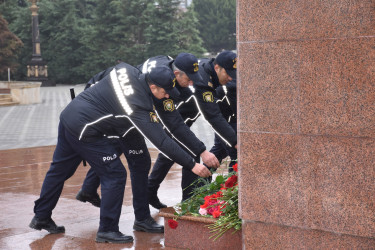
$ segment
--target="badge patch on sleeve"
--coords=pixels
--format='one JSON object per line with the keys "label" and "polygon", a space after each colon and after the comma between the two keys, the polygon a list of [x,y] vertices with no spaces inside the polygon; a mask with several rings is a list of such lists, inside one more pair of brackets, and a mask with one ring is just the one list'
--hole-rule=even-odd
{"label": "badge patch on sleeve", "polygon": [[172,112],[175,108],[175,106],[172,99],[167,99],[163,101],[164,109],[166,111]]}
{"label": "badge patch on sleeve", "polygon": [[203,95],[203,100],[206,102],[213,102],[214,100],[212,92],[208,91],[206,92],[204,92]]}
{"label": "badge patch on sleeve", "polygon": [[152,122],[159,123],[158,117],[157,116],[154,112],[150,112],[151,123]]}

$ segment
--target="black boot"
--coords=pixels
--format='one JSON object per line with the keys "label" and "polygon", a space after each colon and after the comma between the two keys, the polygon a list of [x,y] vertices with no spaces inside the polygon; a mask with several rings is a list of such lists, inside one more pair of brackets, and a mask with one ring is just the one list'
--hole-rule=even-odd
{"label": "black boot", "polygon": [[97,233],[96,242],[103,243],[128,243],[133,242],[133,237],[131,236],[125,235],[120,232],[99,232]]}
{"label": "black boot", "polygon": [[163,233],[164,231],[164,226],[157,224],[155,220],[151,217],[147,218],[147,219],[140,221],[135,220],[133,227],[134,230],[139,231],[147,232],[152,233]]}
{"label": "black boot", "polygon": [[64,226],[57,226],[54,221],[50,218],[44,219],[40,219],[37,217],[35,215],[29,225],[29,227],[38,230],[44,229],[46,230],[50,233],[52,234],[63,233],[65,232],[65,230]]}
{"label": "black boot", "polygon": [[81,189],[76,196],[76,199],[83,202],[88,202],[97,207],[100,207],[101,203],[101,200],[98,194],[98,193],[93,194],[89,194],[85,192]]}
{"label": "black boot", "polygon": [[157,192],[153,191],[150,191],[150,188],[149,190],[149,204],[153,207],[157,209],[165,208],[168,206],[161,202],[160,201],[157,195]]}

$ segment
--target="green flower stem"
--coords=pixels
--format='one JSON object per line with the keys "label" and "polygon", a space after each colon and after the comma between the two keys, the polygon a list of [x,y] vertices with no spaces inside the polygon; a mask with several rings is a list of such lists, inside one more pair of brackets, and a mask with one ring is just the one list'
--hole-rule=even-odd
{"label": "green flower stem", "polygon": [[[176,220],[183,215],[189,215],[212,218],[212,215],[200,215],[199,212],[200,206],[204,204],[206,196],[211,196],[221,190],[222,196],[217,199],[223,202],[220,206],[222,213],[215,222],[207,226],[212,234],[209,238],[214,240],[214,241],[220,237],[233,227],[233,233],[241,229],[242,225],[242,220],[238,216],[238,186],[235,186],[222,191],[221,189],[229,178],[236,173],[231,172],[226,175],[218,174],[214,180],[210,182],[202,178],[198,178],[192,185],[200,184],[194,190],[192,196],[188,199],[177,205],[176,209],[175,218]],[[216,204],[209,207],[216,207]]]}

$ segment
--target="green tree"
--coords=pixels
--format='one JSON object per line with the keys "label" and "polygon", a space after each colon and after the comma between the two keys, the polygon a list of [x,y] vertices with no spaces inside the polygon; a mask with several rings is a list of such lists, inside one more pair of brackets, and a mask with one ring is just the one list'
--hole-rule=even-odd
{"label": "green tree", "polygon": [[93,14],[93,18],[89,22],[90,31],[85,33],[81,38],[83,43],[88,47],[90,55],[83,61],[83,68],[87,71],[96,73],[106,68],[115,64],[117,59],[122,60],[130,64],[136,64],[143,61],[146,45],[143,33],[145,26],[145,13],[148,3],[153,2],[150,0],[140,0],[136,1],[128,0],[114,0],[110,1],[102,0],[98,0]]}
{"label": "green tree", "polygon": [[197,13],[197,16],[199,21],[199,25],[198,27],[206,49],[210,52],[215,53],[220,51],[223,49],[232,50],[236,49],[236,0],[193,0],[194,9]]}
{"label": "green tree", "polygon": [[[178,8],[179,0],[42,0],[38,2],[39,25],[42,59],[46,61],[49,68],[49,78],[57,83],[84,83],[95,74],[112,65],[119,59],[131,64],[136,65],[143,62],[146,58],[160,54],[175,56],[182,51],[193,53],[200,56],[204,51],[197,27],[197,21],[194,10],[190,9],[184,13]],[[3,16],[9,23],[9,29],[23,41],[25,45],[21,52],[20,60],[22,72],[19,73],[19,79],[25,78],[26,66],[31,58],[32,53],[31,30],[30,1],[0,0],[0,13],[7,13]]]}
{"label": "green tree", "polygon": [[198,25],[198,20],[196,16],[196,12],[194,10],[192,6],[185,12],[180,12],[178,19],[176,22],[176,27],[178,52],[188,52],[193,54],[201,58],[206,51],[202,44],[203,40],[200,37],[199,31],[197,27]]}
{"label": "green tree", "polygon": [[17,17],[17,10],[23,7],[25,7],[24,5],[20,6],[15,0],[0,0],[0,13],[3,17],[3,18],[7,20],[8,23],[12,23]]}
{"label": "green tree", "polygon": [[15,35],[11,32],[9,31],[7,22],[0,14],[0,75],[3,76],[4,74],[2,73],[7,72],[8,68],[9,68],[14,72],[15,70],[19,65],[16,60],[21,47],[23,46],[22,41]]}
{"label": "green tree", "polygon": [[[90,73],[86,75],[82,73],[81,66],[83,58],[85,58],[87,51],[86,46],[80,42],[80,38],[87,28],[85,22],[95,7],[96,0],[44,0],[38,2],[39,10],[39,27],[41,43],[41,52],[43,60],[46,61],[49,68],[49,78],[59,83],[79,83],[86,80]],[[7,20],[10,20],[9,28],[24,42],[25,46],[20,55],[21,70],[18,74],[18,79],[23,80],[26,76],[26,66],[29,62],[32,54],[31,29],[31,12],[29,8],[30,4],[29,1],[24,1],[19,5],[13,0],[3,0],[0,4],[0,10],[1,14],[5,10]]]}
{"label": "green tree", "polygon": [[150,45],[147,40],[145,35],[145,31],[149,24],[148,19],[148,6],[155,1],[153,0],[141,0],[135,1],[131,0],[127,0],[121,13],[124,17],[122,19],[122,25],[127,28],[128,39],[126,41],[122,41],[123,48],[121,53],[123,60],[131,64],[136,65],[143,62],[147,55],[147,49]]}
{"label": "green tree", "polygon": [[40,2],[39,17],[39,24],[41,44],[42,58],[46,61],[49,68],[49,76],[59,83],[65,83],[74,84],[86,82],[88,75],[83,74],[81,69],[82,61],[87,55],[89,51],[86,46],[82,43],[80,39],[87,29],[87,20],[82,15],[79,8],[82,1],[70,0],[61,0],[57,1],[44,1]]}
{"label": "green tree", "polygon": [[31,37],[31,13],[25,1],[19,4],[18,5],[18,1],[12,0],[4,0],[0,2],[0,13],[3,14],[4,19],[9,23],[8,28],[13,33],[23,42],[23,46],[18,53],[17,62],[20,65],[14,70],[13,77],[17,80],[25,79],[27,67],[26,69],[27,62],[31,59],[32,50]]}
{"label": "green tree", "polygon": [[168,55],[175,56],[178,50],[177,42],[178,37],[175,31],[176,31],[175,22],[177,18],[177,13],[179,1],[175,0],[161,0],[149,3],[147,7],[147,27],[145,30],[145,37],[147,44],[146,56],[151,57],[157,55]]}

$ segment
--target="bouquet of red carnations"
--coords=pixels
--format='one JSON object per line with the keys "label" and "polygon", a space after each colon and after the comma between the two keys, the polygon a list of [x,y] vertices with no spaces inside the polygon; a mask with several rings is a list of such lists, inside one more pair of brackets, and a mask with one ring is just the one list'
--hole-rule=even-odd
{"label": "bouquet of red carnations", "polygon": [[192,196],[175,207],[176,213],[176,218],[173,220],[169,220],[168,223],[171,228],[176,228],[178,224],[177,219],[181,216],[186,215],[201,216],[215,218],[217,219],[215,223],[208,225],[208,227],[213,234],[210,238],[214,238],[214,241],[230,229],[233,228],[235,232],[241,229],[242,223],[241,219],[238,216],[238,193],[237,170],[237,163],[233,166],[233,170],[226,175],[222,174],[217,175],[214,181],[211,182],[199,177],[197,183],[205,182],[199,187],[195,188]]}

